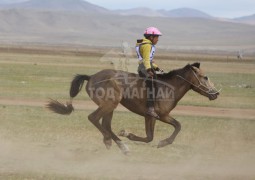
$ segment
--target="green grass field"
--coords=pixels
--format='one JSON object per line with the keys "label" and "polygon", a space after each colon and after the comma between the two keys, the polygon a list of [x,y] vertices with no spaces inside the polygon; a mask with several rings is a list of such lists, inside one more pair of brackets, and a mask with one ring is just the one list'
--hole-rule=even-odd
{"label": "green grass field", "polygon": [[[132,153],[128,156],[123,155],[114,143],[111,150],[107,150],[102,142],[102,137],[98,130],[86,119],[92,110],[76,110],[71,116],[63,116],[51,113],[43,106],[34,106],[8,105],[1,103],[0,108],[0,179],[254,179],[255,151],[255,119],[219,117],[176,115],[175,117],[182,125],[182,130],[173,144],[160,149],[156,147],[159,141],[169,136],[174,129],[170,126],[157,121],[154,141],[148,144],[132,142],[127,139],[121,138],[129,147]],[[22,100],[46,102],[48,98],[68,100],[70,82],[75,74],[93,74],[105,68],[114,68],[109,62],[102,62],[99,57],[67,55],[55,55],[15,53],[0,53],[0,99]],[[222,88],[221,94],[217,100],[211,102],[206,98],[201,96],[194,92],[190,92],[181,100],[180,105],[186,105],[241,109],[255,109],[255,65],[253,61],[246,62],[219,62],[207,61],[201,63],[201,68],[205,70],[216,86]],[[115,132],[125,129],[138,135],[145,136],[144,121],[140,116],[124,111],[116,111],[114,115],[112,126]],[[158,60],[158,64],[166,70],[180,68],[190,62],[188,58],[187,61],[165,60]],[[80,100],[90,100],[84,91],[75,99]]]}

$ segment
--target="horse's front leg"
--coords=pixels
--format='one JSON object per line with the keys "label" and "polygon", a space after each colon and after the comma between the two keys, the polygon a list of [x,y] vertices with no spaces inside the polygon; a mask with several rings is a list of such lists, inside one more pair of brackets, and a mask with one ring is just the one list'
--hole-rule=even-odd
{"label": "horse's front leg", "polygon": [[138,141],[145,142],[147,143],[152,141],[154,136],[154,129],[156,120],[154,118],[150,117],[145,117],[145,123],[146,137],[141,137],[134,135],[136,134],[129,133],[124,130],[120,131],[119,135],[125,137],[126,137],[131,140],[134,141]]}
{"label": "horse's front leg", "polygon": [[159,148],[163,147],[169,144],[172,144],[176,137],[179,132],[180,132],[181,128],[181,124],[176,120],[170,116],[167,116],[160,119],[160,121],[161,121],[168,124],[172,125],[175,129],[171,136],[170,137],[163,140],[159,142],[158,147]]}

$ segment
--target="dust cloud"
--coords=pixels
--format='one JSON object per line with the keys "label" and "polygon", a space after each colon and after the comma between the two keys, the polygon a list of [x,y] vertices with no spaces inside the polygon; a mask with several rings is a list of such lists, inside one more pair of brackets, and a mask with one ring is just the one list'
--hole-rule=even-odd
{"label": "dust cloud", "polygon": [[[128,144],[132,151],[128,156],[123,155],[115,145],[111,150],[106,150],[103,145],[96,148],[90,148],[89,145],[80,144],[74,141],[61,142],[56,144],[36,142],[30,142],[14,140],[8,140],[0,135],[0,176],[5,178],[9,176],[40,178],[47,174],[49,178],[84,179],[254,179],[255,175],[254,168],[254,153],[251,148],[249,151],[244,144],[240,146],[233,144],[229,147],[222,146],[224,141],[219,142],[219,146],[212,145],[213,141],[208,140],[203,142],[194,141],[194,147],[191,148],[192,145],[181,145],[177,143],[161,149],[157,149],[153,144],[142,144],[130,142]],[[187,151],[188,155],[179,152],[177,151]],[[138,150],[142,147],[145,150]],[[214,150],[210,149],[214,146]],[[149,156],[155,156],[154,158]]]}

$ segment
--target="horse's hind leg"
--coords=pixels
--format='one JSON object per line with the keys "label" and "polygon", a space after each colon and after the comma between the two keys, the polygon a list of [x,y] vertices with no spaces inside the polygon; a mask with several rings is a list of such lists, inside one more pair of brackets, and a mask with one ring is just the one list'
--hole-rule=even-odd
{"label": "horse's hind leg", "polygon": [[102,125],[109,133],[110,131],[111,136],[112,139],[106,138],[108,137],[104,137],[104,142],[107,148],[108,150],[112,144],[112,140],[113,139],[116,143],[124,154],[127,154],[129,151],[128,147],[114,134],[111,127],[111,123],[113,114],[113,111],[109,113],[103,117],[102,121]]}
{"label": "horse's hind leg", "polygon": [[[103,116],[102,123],[103,128],[107,130],[108,132],[112,134],[111,126],[111,122],[113,115],[113,111],[107,114],[108,115]],[[110,138],[104,137],[103,141],[106,146],[107,150],[108,149],[111,147],[112,143],[112,137]]]}
{"label": "horse's hind leg", "polygon": [[150,117],[146,117],[145,119],[145,123],[146,137],[140,137],[135,135],[131,133],[129,133],[124,130],[123,130],[118,134],[121,136],[127,137],[129,139],[133,141],[138,141],[145,142],[147,143],[152,141],[154,136],[154,129],[156,120],[154,118]]}
{"label": "horse's hind leg", "polygon": [[111,135],[110,132],[107,131],[99,122],[99,121],[104,115],[105,114],[110,113],[106,111],[103,107],[99,107],[99,108],[88,116],[89,121],[94,125],[95,125],[100,132],[101,132],[105,139],[111,139]]}

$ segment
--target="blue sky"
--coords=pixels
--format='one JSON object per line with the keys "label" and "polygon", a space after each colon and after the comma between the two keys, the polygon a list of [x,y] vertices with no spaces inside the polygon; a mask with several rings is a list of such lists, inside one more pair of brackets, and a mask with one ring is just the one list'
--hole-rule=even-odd
{"label": "blue sky", "polygon": [[[173,9],[186,7],[187,8],[192,8],[200,10],[205,12],[213,16],[231,18],[243,16],[255,14],[255,0],[151,0],[153,1],[145,0],[91,0],[87,0],[88,2],[104,7],[108,9],[126,9],[140,7],[145,7],[153,9],[162,9],[169,10]],[[26,1],[27,0],[0,0],[0,3],[6,3]]]}

